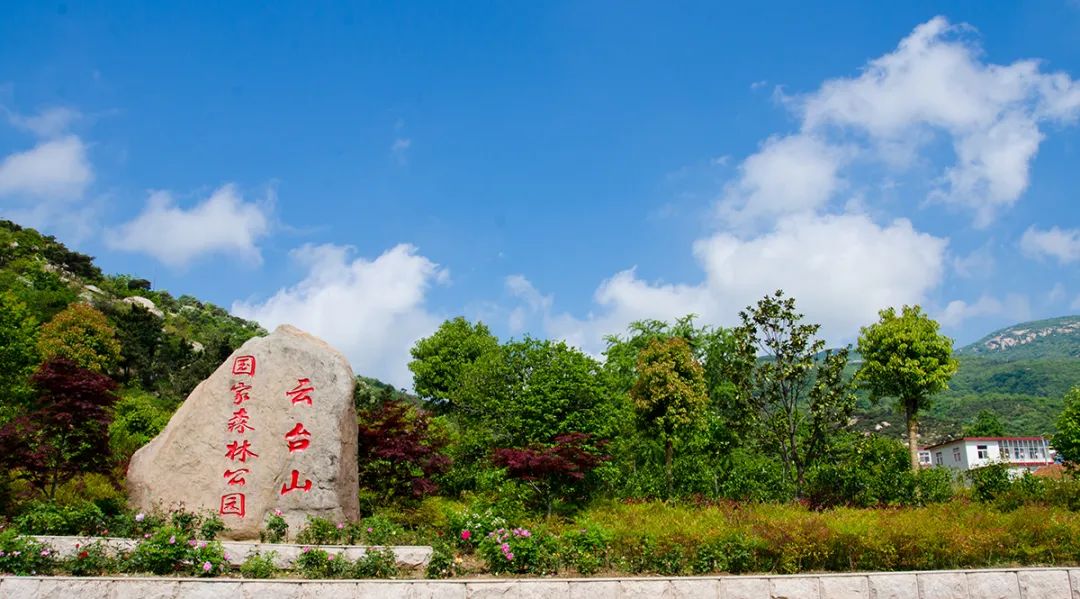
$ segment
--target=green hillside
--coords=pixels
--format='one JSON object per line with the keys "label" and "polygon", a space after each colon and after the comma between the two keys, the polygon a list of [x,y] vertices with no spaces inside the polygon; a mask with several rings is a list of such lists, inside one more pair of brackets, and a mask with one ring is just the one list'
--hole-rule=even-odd
{"label": "green hillside", "polygon": [[1020,323],[993,332],[978,341],[957,350],[957,355],[968,356],[978,356],[1000,361],[1080,358],[1080,316],[1064,316],[1057,318]]}

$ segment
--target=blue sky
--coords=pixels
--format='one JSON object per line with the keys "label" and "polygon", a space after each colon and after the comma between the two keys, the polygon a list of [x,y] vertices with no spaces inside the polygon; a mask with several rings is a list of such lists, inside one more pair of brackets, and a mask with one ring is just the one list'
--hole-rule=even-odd
{"label": "blue sky", "polygon": [[1019,320],[1080,312],[1080,215],[1077,207],[1080,155],[1080,4],[1065,0],[1033,3],[831,3],[808,10],[798,2],[734,9],[715,3],[275,3],[170,7],[159,3],[4,3],[0,16],[0,215],[47,231],[97,258],[106,271],[151,277],[157,287],[210,300],[270,327],[288,321],[322,336],[348,353],[356,370],[408,386],[407,348],[449,316],[483,319],[503,338],[527,334],[565,339],[595,354],[631,320],[697,313],[706,322],[730,326],[741,308],[775,287],[787,290],[832,343],[849,343],[883,306],[920,302],[960,344]]}

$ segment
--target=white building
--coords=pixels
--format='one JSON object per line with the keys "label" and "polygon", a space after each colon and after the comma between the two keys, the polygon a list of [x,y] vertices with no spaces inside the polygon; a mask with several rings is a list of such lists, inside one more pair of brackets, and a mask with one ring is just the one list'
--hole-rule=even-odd
{"label": "white building", "polygon": [[1033,471],[1039,467],[1053,463],[1054,457],[1046,439],[1042,437],[967,437],[920,449],[920,463],[934,467],[945,467],[957,470],[970,470],[1000,462],[1007,463],[1014,474],[1019,474],[1025,471]]}

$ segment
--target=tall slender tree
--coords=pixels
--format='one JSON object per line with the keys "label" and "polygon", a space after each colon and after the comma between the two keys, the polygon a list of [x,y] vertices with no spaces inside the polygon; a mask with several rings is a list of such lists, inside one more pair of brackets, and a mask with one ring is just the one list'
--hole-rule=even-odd
{"label": "tall slender tree", "polygon": [[952,355],[952,340],[939,333],[939,324],[922,312],[921,307],[904,305],[899,315],[894,308],[881,309],[878,322],[862,328],[857,348],[864,361],[856,375],[858,384],[869,391],[872,402],[888,397],[895,398],[897,410],[904,414],[912,469],[918,470],[918,417],[920,412],[928,408],[934,395],[946,389],[949,381],[959,368],[958,362]]}

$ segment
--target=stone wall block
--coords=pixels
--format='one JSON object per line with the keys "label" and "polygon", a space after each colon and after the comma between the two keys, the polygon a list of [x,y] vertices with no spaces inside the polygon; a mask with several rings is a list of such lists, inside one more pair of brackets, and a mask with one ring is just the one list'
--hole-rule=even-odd
{"label": "stone wall block", "polygon": [[743,577],[726,577],[721,579],[721,589],[720,596],[724,599],[768,599],[770,595],[770,586],[769,579],[765,578]]}
{"label": "stone wall block", "polygon": [[987,572],[976,572],[967,572],[968,599],[1020,599],[1017,575],[1015,571]]}
{"label": "stone wall block", "polygon": [[356,584],[356,593],[355,597],[362,599],[411,599],[412,595],[411,583],[405,582],[375,581],[361,581]]}
{"label": "stone wall block", "polygon": [[801,578],[799,577],[778,577],[770,580],[770,599],[820,599],[820,592],[818,579],[810,577]]}
{"label": "stone wall block", "polygon": [[411,585],[409,599],[466,599],[466,584],[447,582],[419,582]]}
{"label": "stone wall block", "polygon": [[620,599],[673,599],[673,591],[668,580],[664,579],[649,579],[643,578],[641,579],[622,580],[618,582],[620,587],[619,594]]}
{"label": "stone wall block", "polygon": [[300,582],[285,582],[245,581],[241,583],[241,597],[244,599],[264,599],[268,598],[279,599],[300,599]]}
{"label": "stone wall block", "polygon": [[869,595],[867,576],[824,576],[819,579],[821,599],[868,599]]}
{"label": "stone wall block", "polygon": [[1072,599],[1080,599],[1080,569],[1069,569],[1070,580],[1070,584],[1072,595]]}
{"label": "stone wall block", "polygon": [[517,581],[469,582],[466,586],[466,592],[468,599],[499,599],[512,597],[516,599],[569,599],[570,594],[569,583],[560,581],[526,580]]}
{"label": "stone wall block", "polygon": [[113,591],[109,599],[175,599],[179,593],[179,582],[166,579],[130,579],[113,585]]}
{"label": "stone wall block", "polygon": [[598,580],[596,581],[573,581],[569,583],[569,595],[570,599],[621,599],[619,581],[605,580]]}
{"label": "stone wall block", "polygon": [[870,599],[920,599],[916,574],[874,574],[868,576],[868,587]]}
{"label": "stone wall block", "polygon": [[935,572],[933,573],[921,573],[917,574],[920,599],[968,599],[966,574],[958,572]]}
{"label": "stone wall block", "polygon": [[1022,570],[1017,573],[1021,599],[1071,599],[1069,575],[1068,570]]}
{"label": "stone wall block", "polygon": [[713,579],[682,579],[670,581],[673,599],[718,599],[720,596],[720,584],[719,580]]}
{"label": "stone wall block", "polygon": [[216,599],[228,597],[241,597],[241,582],[215,581],[183,581],[178,585],[177,590],[176,599]]}
{"label": "stone wall block", "polygon": [[304,582],[300,583],[300,590],[299,599],[329,599],[339,597],[357,597],[358,587],[356,582],[334,581]]}

